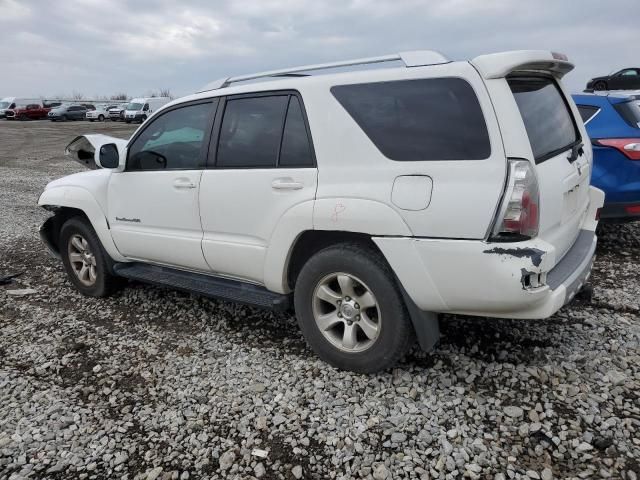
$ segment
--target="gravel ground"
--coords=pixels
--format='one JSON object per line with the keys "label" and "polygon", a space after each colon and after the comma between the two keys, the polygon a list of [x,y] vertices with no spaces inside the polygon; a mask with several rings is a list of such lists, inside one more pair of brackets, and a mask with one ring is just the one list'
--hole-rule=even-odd
{"label": "gravel ground", "polygon": [[[593,280],[593,298],[580,298],[549,320],[535,322],[447,317],[442,320],[443,341],[431,355],[415,350],[392,372],[368,376],[338,371],[317,360],[302,339],[293,318],[135,283],[109,299],[83,298],[66,281],[61,264],[47,256],[37,237],[37,228],[47,214],[35,205],[45,182],[81,169],[61,155],[65,144],[79,133],[98,131],[126,137],[133,129],[121,124],[0,122],[0,275],[25,272],[14,284],[0,288],[0,478],[174,479],[215,478],[313,479],[336,478],[401,479],[614,478],[635,479],[640,476],[640,347],[639,224],[603,228]],[[11,296],[11,289],[34,289],[35,293]]]}

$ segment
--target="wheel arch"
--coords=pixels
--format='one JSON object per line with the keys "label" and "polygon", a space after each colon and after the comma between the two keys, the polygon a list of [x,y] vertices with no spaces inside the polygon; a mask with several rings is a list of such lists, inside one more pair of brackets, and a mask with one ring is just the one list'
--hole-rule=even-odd
{"label": "wheel arch", "polygon": [[83,216],[90,224],[95,231],[107,254],[115,261],[126,261],[116,247],[111,236],[109,223],[99,204],[89,191],[83,188],[64,186],[66,187],[51,188],[44,191],[37,204],[54,213],[40,228],[40,235],[42,239],[54,255],[58,252],[58,238],[63,224],[70,218],[76,216]]}

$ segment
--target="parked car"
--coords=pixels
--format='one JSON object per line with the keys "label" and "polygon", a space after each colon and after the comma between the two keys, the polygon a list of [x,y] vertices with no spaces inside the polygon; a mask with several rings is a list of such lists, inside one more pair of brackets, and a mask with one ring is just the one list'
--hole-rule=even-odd
{"label": "parked car", "polygon": [[[547,318],[570,301],[589,278],[596,244],[596,213],[603,203],[604,192],[589,185],[593,152],[576,106],[561,84],[561,78],[574,67],[564,55],[542,51],[521,51],[479,56],[470,61],[452,61],[436,52],[422,51],[227,78],[210,84],[199,93],[173,101],[155,112],[127,141],[103,135],[83,135],[67,146],[68,155],[98,170],[65,177],[49,183],[37,203],[54,213],[41,228],[41,237],[52,252],[61,258],[71,282],[84,295],[105,297],[129,278],[274,309],[294,307],[303,335],[321,358],[341,368],[367,373],[392,366],[405,354],[415,335],[423,348],[431,348],[438,338],[438,312],[525,319]],[[300,74],[337,67],[376,65],[386,62],[392,67],[304,76]]]}
{"label": "parked car", "polygon": [[85,107],[87,111],[92,111],[96,109],[96,107],[94,104],[90,103],[80,103],[80,105]]}
{"label": "parked car", "polygon": [[143,123],[155,111],[171,101],[171,99],[167,97],[149,97],[145,98],[134,98],[126,105],[125,118],[126,123],[137,122]]}
{"label": "parked car", "polygon": [[124,104],[120,104],[108,109],[108,113],[110,120],[115,121],[124,121],[124,116],[127,104],[128,103],[122,103]]}
{"label": "parked car", "polygon": [[591,183],[605,192],[605,201],[599,217],[604,221],[640,221],[640,107],[634,99],[625,96],[580,94],[573,96],[586,127],[593,146],[594,163]]}
{"label": "parked car", "polygon": [[6,111],[16,108],[17,105],[40,104],[42,102],[38,99],[29,98],[13,97],[5,97],[0,100],[0,118],[6,118]]}
{"label": "parked car", "polygon": [[83,120],[85,117],[87,110],[85,106],[76,104],[64,104],[51,110],[48,114],[48,118],[52,121]]}
{"label": "parked car", "polygon": [[18,120],[35,120],[46,119],[50,108],[44,108],[41,104],[33,103],[35,104],[18,105],[13,109],[5,111],[6,118],[9,120],[17,119]]}
{"label": "parked car", "polygon": [[591,90],[603,91],[606,90],[621,90],[640,89],[640,68],[627,68],[607,76],[597,77],[590,80],[587,84],[586,89]]}
{"label": "parked car", "polygon": [[117,105],[109,104],[99,104],[94,107],[94,110],[88,110],[86,114],[86,119],[92,122],[96,120],[101,122],[110,117],[108,111],[112,108],[117,107]]}

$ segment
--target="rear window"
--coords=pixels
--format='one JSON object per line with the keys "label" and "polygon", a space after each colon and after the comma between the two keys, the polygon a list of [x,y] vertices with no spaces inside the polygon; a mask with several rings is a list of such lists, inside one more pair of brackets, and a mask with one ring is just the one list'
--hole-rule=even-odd
{"label": "rear window", "polygon": [[640,104],[636,101],[630,101],[628,102],[620,103],[613,105],[616,110],[625,121],[626,123],[635,128],[640,128]]}
{"label": "rear window", "polygon": [[517,104],[524,122],[536,163],[539,163],[560,153],[572,147],[580,140],[575,123],[567,102],[553,79],[544,77],[510,77],[508,82]]}
{"label": "rear window", "polygon": [[582,119],[585,124],[590,120],[596,115],[600,109],[597,107],[585,105],[577,105],[580,114]]}
{"label": "rear window", "polygon": [[398,161],[459,160],[479,160],[488,158],[491,151],[489,137],[484,117],[476,95],[469,83],[459,78],[436,78],[335,86],[330,89],[334,96],[386,158]]}

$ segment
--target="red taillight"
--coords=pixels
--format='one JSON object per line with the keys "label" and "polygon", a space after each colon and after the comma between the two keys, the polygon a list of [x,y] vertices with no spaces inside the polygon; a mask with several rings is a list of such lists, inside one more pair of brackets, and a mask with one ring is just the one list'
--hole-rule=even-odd
{"label": "red taillight", "polygon": [[509,160],[509,167],[507,184],[504,197],[500,206],[491,238],[495,240],[518,240],[535,237],[538,233],[539,223],[539,192],[537,179],[531,163],[525,160]]}
{"label": "red taillight", "polygon": [[626,206],[625,209],[628,214],[636,215],[640,215],[640,204],[636,205]]}
{"label": "red taillight", "polygon": [[594,141],[595,144],[599,146],[605,146],[615,148],[632,160],[640,160],[640,138],[620,138],[616,139],[599,139]]}

